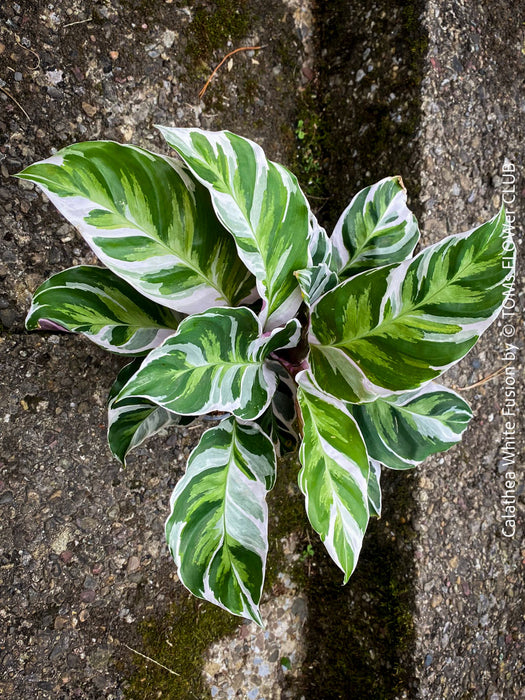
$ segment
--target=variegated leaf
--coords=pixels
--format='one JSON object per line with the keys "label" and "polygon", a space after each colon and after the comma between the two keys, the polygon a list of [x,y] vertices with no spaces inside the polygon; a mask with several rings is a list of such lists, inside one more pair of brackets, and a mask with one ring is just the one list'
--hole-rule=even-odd
{"label": "variegated leaf", "polygon": [[367,452],[357,424],[344,403],[322,392],[315,386],[307,372],[303,371],[297,375],[298,387],[298,398],[305,434],[298,454],[303,468],[299,471],[299,485],[306,498],[306,510],[311,524],[320,535],[331,557],[344,573],[345,584],[355,568],[369,519],[368,493],[369,467]]}
{"label": "variegated leaf", "polygon": [[400,177],[389,177],[361,190],[352,200],[337,222],[331,238],[331,244],[338,257],[337,272],[342,279],[367,269],[403,261],[410,258],[419,239],[419,231],[416,219],[406,205],[406,191]]}
{"label": "variegated leaf", "polygon": [[310,258],[309,266],[316,266],[322,264],[326,264],[330,269],[335,270],[339,263],[333,259],[332,244],[324,228],[320,226],[314,214],[310,212],[309,225],[309,238],[308,243]]}
{"label": "variegated leaf", "polygon": [[[144,361],[143,357],[135,358],[135,359],[123,366],[120,370],[108,393],[107,402],[108,406],[115,401],[124,386],[138,370]],[[131,398],[130,402],[134,400]]]}
{"label": "variegated leaf", "polygon": [[246,265],[255,275],[259,292],[264,301],[263,320],[266,328],[273,328],[286,322],[295,315],[301,303],[301,297],[294,271],[305,268],[308,263],[308,227],[309,211],[308,204],[294,176],[282,166],[267,160],[261,147],[249,140],[228,132],[207,132],[203,130],[159,127],[165,139],[180,155],[196,177],[209,189],[218,218],[234,237],[239,255]]}
{"label": "variegated leaf", "polygon": [[212,306],[236,305],[251,291],[254,281],[238,258],[232,238],[217,220],[208,193],[178,162],[132,146],[103,141],[74,144],[60,151],[50,158],[27,168],[17,176],[37,183],[59,210],[81,233],[94,252],[105,265],[147,297],[167,307],[186,313],[203,311]]}
{"label": "variegated leaf", "polygon": [[186,473],[176,486],[171,498],[171,513],[166,524],[166,534],[169,547],[177,566],[181,582],[194,594],[232,612],[262,624],[258,608],[264,580],[268,543],[268,520],[266,498],[267,491],[273,487],[276,473],[276,459],[271,441],[256,424],[241,424],[231,417],[204,433],[199,443],[190,456]]}
{"label": "variegated leaf", "polygon": [[188,425],[194,421],[194,417],[182,416],[174,413],[141,398],[130,398],[117,402],[116,398],[123,387],[141,366],[141,360],[135,360],[120,371],[109,393],[108,410],[108,443],[112,453],[121,463],[125,465],[127,455],[130,451],[141,444],[148,438],[156,434],[163,428],[179,425]]}
{"label": "variegated leaf", "polygon": [[308,306],[312,306],[323,294],[332,289],[339,283],[338,277],[336,273],[330,270],[327,264],[322,263],[315,266],[298,271],[295,274],[299,282],[303,298],[305,302]]}
{"label": "variegated leaf", "polygon": [[272,439],[278,455],[281,456],[295,449],[298,441],[298,436],[296,428],[297,416],[295,407],[296,403],[296,384],[290,375],[278,361],[267,360],[268,367],[278,376],[278,382],[269,407],[266,411],[257,421],[267,435]]}
{"label": "variegated leaf", "polygon": [[141,355],[161,344],[164,339],[175,332],[180,316],[144,297],[126,282],[107,269],[93,266],[78,266],[66,270],[51,277],[36,290],[26,321],[26,329],[60,329],[81,333],[98,345],[112,352],[131,355]]}
{"label": "variegated leaf", "polygon": [[432,381],[416,391],[377,400],[366,404],[348,406],[360,426],[370,456],[391,469],[408,469],[416,466],[430,455],[446,450],[458,442],[467,427],[472,415],[469,405],[455,392]]}
{"label": "variegated leaf", "polygon": [[244,307],[232,309],[224,308],[210,309],[207,313],[193,315],[182,321],[177,332],[161,346],[150,353],[139,370],[123,389],[118,399],[133,396],[144,397],[163,407],[184,415],[199,415],[214,411],[227,411],[244,420],[254,420],[267,409],[276,387],[277,378],[266,362],[266,357],[277,349],[295,346],[300,336],[300,323],[294,318],[285,327],[276,329],[262,337],[259,321],[252,311]]}
{"label": "variegated leaf", "polygon": [[504,265],[504,256],[510,261],[511,253],[505,252],[504,211],[471,232],[449,237],[421,252],[413,260],[364,272],[342,283],[321,297],[311,311],[310,348],[309,359],[317,384],[330,393],[350,402],[372,401],[378,397],[415,389],[438,376],[467,353],[481,334],[498,315],[507,294],[509,267]]}
{"label": "variegated leaf", "polygon": [[381,464],[375,460],[371,459],[370,458],[369,463],[370,468],[369,472],[368,489],[368,502],[370,514],[372,516],[381,517],[382,505],[382,497],[380,485],[381,468]]}

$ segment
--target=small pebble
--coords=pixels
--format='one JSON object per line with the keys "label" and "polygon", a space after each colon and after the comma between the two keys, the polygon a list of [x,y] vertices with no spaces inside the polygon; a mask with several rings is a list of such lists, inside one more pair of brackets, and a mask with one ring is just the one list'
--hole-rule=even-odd
{"label": "small pebble", "polygon": [[98,109],[97,107],[85,102],[82,103],[82,108],[85,113],[89,116],[92,117],[97,113]]}
{"label": "small pebble", "polygon": [[140,560],[139,558],[135,556],[131,556],[128,561],[127,568],[127,573],[131,573],[138,570],[140,567]]}
{"label": "small pebble", "polygon": [[175,32],[171,30],[167,30],[163,33],[162,38],[162,42],[165,47],[169,49],[173,46],[176,36]]}
{"label": "small pebble", "polygon": [[64,95],[62,91],[54,86],[51,86],[47,88],[47,94],[53,99],[62,99]]}
{"label": "small pebble", "polygon": [[61,630],[65,628],[68,624],[69,621],[68,618],[59,615],[55,618],[54,623],[54,629],[57,630]]}

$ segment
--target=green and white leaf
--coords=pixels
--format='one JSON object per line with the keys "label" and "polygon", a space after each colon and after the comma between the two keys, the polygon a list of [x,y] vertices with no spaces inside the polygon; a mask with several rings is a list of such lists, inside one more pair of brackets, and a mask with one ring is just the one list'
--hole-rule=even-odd
{"label": "green and white leaf", "polygon": [[174,489],[171,499],[171,513],[166,524],[166,534],[169,547],[177,566],[181,582],[194,594],[238,615],[262,624],[258,608],[264,580],[268,543],[268,520],[266,494],[274,485],[276,472],[276,459],[271,441],[256,424],[240,424],[232,417],[204,433],[199,443],[190,456],[186,473]]}
{"label": "green and white leaf", "polygon": [[262,312],[265,327],[270,329],[283,324],[295,315],[301,303],[301,294],[293,272],[308,266],[309,206],[294,176],[281,165],[268,161],[261,147],[249,140],[226,131],[208,132],[198,129],[158,127],[165,139],[183,159],[192,172],[209,190],[218,218],[234,237],[239,255],[247,267],[255,275],[259,292],[265,303]]}
{"label": "green and white leaf", "polygon": [[266,361],[268,355],[279,348],[295,347],[300,337],[300,323],[294,318],[285,326],[263,336],[258,319],[250,309],[242,308],[219,308],[185,318],[181,323],[177,332],[161,346],[152,351],[136,374],[126,385],[119,396],[119,400],[130,396],[143,397],[167,409],[183,415],[199,415],[215,411],[227,411],[244,420],[252,420],[260,416],[268,406],[277,386],[277,377]]}
{"label": "green and white leaf", "polygon": [[195,313],[213,306],[235,305],[248,295],[254,284],[254,280],[239,259],[230,235],[217,220],[207,191],[191,177],[185,168],[173,160],[136,147],[107,141],[81,143],[66,147],[50,158],[30,166],[17,176],[37,183],[63,215],[78,229],[94,252],[107,267],[147,297],[167,307],[186,313]]}
{"label": "green and white leaf", "polygon": [[313,382],[306,370],[297,375],[299,404],[304,428],[304,435],[299,454],[302,467],[299,473],[299,485],[306,498],[306,510],[311,524],[319,534],[331,557],[344,573],[345,584],[355,568],[369,519],[368,493],[369,463],[365,445],[357,424],[344,403],[322,392]]}
{"label": "green and white leaf", "polygon": [[51,277],[36,290],[26,321],[27,330],[60,328],[68,331],[81,333],[98,345],[112,352],[131,355],[141,355],[161,344],[164,339],[173,334],[178,325],[179,315],[144,297],[126,282],[107,269],[94,266],[78,266],[66,270]]}
{"label": "green and white leaf", "polygon": [[148,438],[156,434],[164,428],[180,425],[188,425],[194,421],[194,417],[182,416],[174,413],[141,398],[130,398],[117,402],[116,398],[123,387],[135,373],[141,365],[141,360],[135,360],[120,371],[109,393],[108,406],[108,443],[112,453],[125,466],[127,454],[133,449],[141,444]]}
{"label": "green and white leaf", "polygon": [[506,234],[504,227],[505,216],[502,210],[496,217],[468,233],[452,236],[424,250],[411,260],[365,272],[345,281],[321,297],[311,311],[310,348],[309,359],[316,382],[326,391],[346,401],[357,403],[415,389],[438,376],[464,356],[472,347],[480,335],[496,318],[507,295],[509,268],[503,265],[503,257],[512,255],[504,250]]}
{"label": "green and white leaf", "polygon": [[391,469],[408,469],[416,466],[429,456],[448,449],[459,441],[472,416],[471,408],[456,392],[432,382],[418,390],[360,405],[350,405],[349,409],[357,420],[365,441],[369,455]]}
{"label": "green and white leaf", "polygon": [[298,279],[304,301],[308,306],[312,306],[323,294],[332,289],[339,283],[338,275],[330,269],[327,264],[322,263],[315,266],[298,271],[295,274]]}
{"label": "green and white leaf", "polygon": [[338,258],[337,272],[342,279],[365,270],[403,261],[411,257],[419,239],[419,231],[416,218],[408,208],[406,191],[401,178],[399,176],[386,178],[360,191],[352,200],[341,216],[334,229],[331,239],[331,245]]}
{"label": "green and white leaf", "polygon": [[333,259],[332,244],[324,228],[320,226],[314,214],[310,211],[309,226],[309,235],[308,244],[310,257],[309,266],[315,266],[325,264],[331,269],[335,270],[339,263]]}
{"label": "green and white leaf", "polygon": [[268,367],[278,376],[278,382],[269,407],[266,411],[257,421],[267,435],[272,439],[278,455],[281,456],[295,449],[299,438],[296,428],[297,419],[296,408],[296,385],[292,377],[278,361],[267,360]]}
{"label": "green and white leaf", "polygon": [[375,460],[371,459],[369,461],[370,467],[368,485],[368,502],[370,514],[372,516],[381,517],[382,505],[382,497],[380,485],[381,468],[381,464]]}

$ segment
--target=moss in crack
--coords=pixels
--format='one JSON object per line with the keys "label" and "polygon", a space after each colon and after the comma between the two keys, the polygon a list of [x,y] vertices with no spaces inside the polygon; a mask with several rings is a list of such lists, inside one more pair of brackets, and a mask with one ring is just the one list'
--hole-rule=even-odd
{"label": "moss in crack", "polygon": [[[153,618],[142,623],[139,630],[143,642],[136,650],[180,675],[176,676],[152,661],[133,655],[135,669],[126,690],[126,697],[130,700],[148,700],[158,697],[169,700],[202,700],[209,697],[209,690],[204,686],[203,677],[204,655],[209,646],[223,637],[233,635],[242,623],[242,619],[204,601],[197,599],[180,587],[176,593],[177,599],[166,616]],[[302,540],[306,541],[307,522],[304,510],[304,500],[297,486],[298,461],[296,452],[279,461],[279,479],[269,497],[270,531],[267,570],[264,592],[268,595],[277,578],[278,573],[286,569],[301,586],[307,583],[307,562],[298,560],[291,573],[284,558],[281,540],[293,533],[297,533],[302,548]]]}
{"label": "moss in crack", "polygon": [[288,455],[279,462],[278,469],[278,478],[275,487],[268,497],[270,518],[269,548],[265,586],[265,591],[269,592],[276,580],[279,572],[285,570],[291,575],[295,582],[301,586],[305,585],[307,580],[307,562],[298,560],[291,570],[289,563],[285,562],[282,544],[282,540],[293,534],[298,538],[298,545],[300,550],[307,548],[309,527],[304,508],[304,499],[297,485],[297,476],[299,467],[297,451]]}
{"label": "moss in crack", "polygon": [[235,43],[246,35],[250,26],[250,15],[246,8],[245,0],[214,0],[214,2],[200,2],[193,6],[193,18],[188,28],[188,37],[187,51],[193,58],[209,61],[214,51],[220,49],[225,49],[229,39]]}
{"label": "moss in crack", "polygon": [[240,97],[240,103],[244,109],[248,109],[252,106],[256,99],[258,95],[259,89],[259,82],[255,78],[249,77],[245,77],[243,81],[243,88]]}
{"label": "moss in crack", "polygon": [[329,141],[329,131],[326,127],[318,106],[317,94],[313,88],[306,88],[301,95],[297,112],[297,120],[294,132],[295,147],[291,156],[291,167],[306,195],[313,200],[314,209],[318,209],[318,205],[327,197],[325,172],[326,162],[326,153]]}
{"label": "moss in crack", "polygon": [[[129,700],[150,700],[155,697],[169,700],[190,700],[194,698],[201,700],[210,696],[204,684],[202,673],[204,662],[204,654],[210,645],[224,636],[233,634],[241,623],[240,619],[213,605],[199,600],[182,590],[179,602],[176,602],[167,616],[143,622],[140,627],[143,643],[139,651],[158,663],[134,655],[135,669],[125,693]],[[159,663],[180,675],[174,675],[157,664]]]}
{"label": "moss in crack", "polygon": [[[246,0],[215,0],[211,3],[200,1],[191,5],[192,19],[186,31],[187,38],[185,51],[188,58],[187,67],[187,76],[188,82],[203,85],[209,77],[217,57],[221,59],[232,49],[228,44],[229,40],[236,46],[240,44],[249,31],[252,21],[252,14],[248,7]],[[221,113],[229,103],[227,97],[227,92],[220,73],[214,80],[212,93],[206,98],[215,112]],[[253,93],[254,85],[249,88]],[[187,6],[187,1],[180,6]]]}

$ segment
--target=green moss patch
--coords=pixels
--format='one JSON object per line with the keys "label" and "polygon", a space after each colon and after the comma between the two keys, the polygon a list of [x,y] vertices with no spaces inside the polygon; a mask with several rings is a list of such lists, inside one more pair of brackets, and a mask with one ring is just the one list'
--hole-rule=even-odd
{"label": "green moss patch", "polygon": [[241,40],[247,33],[250,27],[250,15],[243,0],[215,0],[215,2],[200,2],[192,6],[193,18],[188,28],[188,38],[187,51],[192,57],[206,61],[210,60],[215,50],[222,49],[227,53],[227,43],[230,39],[234,44]]}
{"label": "green moss patch", "polygon": [[140,627],[143,643],[138,651],[180,675],[175,675],[157,664],[134,654],[135,670],[126,691],[126,697],[133,700],[152,700],[156,698],[171,700],[190,700],[194,698],[201,700],[209,696],[209,692],[204,685],[202,673],[205,653],[212,643],[227,635],[233,634],[241,623],[240,619],[208,603],[199,600],[183,592],[180,601],[172,606],[170,613],[163,618],[156,618],[142,623]]}

